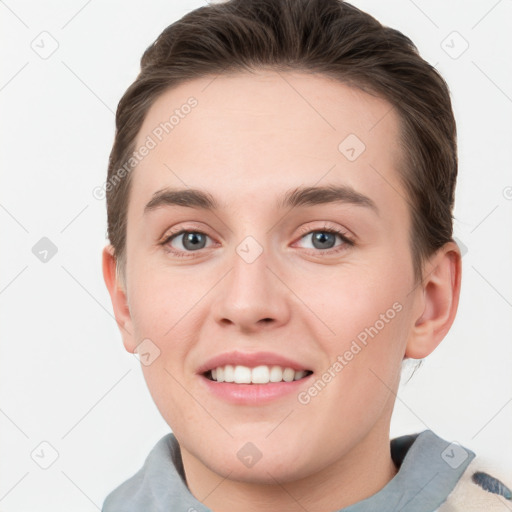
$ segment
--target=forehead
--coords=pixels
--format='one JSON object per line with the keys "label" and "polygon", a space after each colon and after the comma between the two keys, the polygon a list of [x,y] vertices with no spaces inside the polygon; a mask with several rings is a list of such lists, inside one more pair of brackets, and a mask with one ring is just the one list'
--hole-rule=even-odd
{"label": "forehead", "polygon": [[248,197],[268,196],[272,191],[288,190],[291,184],[314,184],[321,181],[340,182],[378,195],[387,180],[396,194],[399,187],[396,170],[401,152],[399,145],[399,118],[388,101],[319,74],[260,70],[256,72],[204,77],[181,84],[161,94],[149,110],[136,139],[135,148],[150,147],[133,172],[132,187],[140,198],[149,199],[154,192],[166,186],[193,187],[222,192],[225,202],[246,201]]}

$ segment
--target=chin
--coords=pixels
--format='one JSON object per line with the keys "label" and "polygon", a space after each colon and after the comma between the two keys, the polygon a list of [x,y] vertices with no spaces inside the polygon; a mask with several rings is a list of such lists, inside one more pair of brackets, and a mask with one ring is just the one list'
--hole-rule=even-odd
{"label": "chin", "polygon": [[[252,484],[271,484],[291,482],[306,477],[311,473],[312,465],[300,459],[299,455],[304,455],[302,449],[283,452],[282,446],[268,447],[260,451],[254,445],[247,443],[240,448],[232,451],[231,447],[222,450],[223,456],[218,457],[214,452],[208,452],[207,458],[201,458],[203,464],[212,471],[230,480]],[[235,456],[226,456],[230,453],[235,452]],[[214,454],[214,460],[211,459]]]}
{"label": "chin", "polygon": [[251,468],[240,467],[240,464],[231,464],[220,467],[212,468],[215,472],[231,480],[247,484],[270,485],[280,484],[295,481],[308,475],[301,475],[297,468],[283,467],[283,462],[271,461],[264,461],[263,458]]}

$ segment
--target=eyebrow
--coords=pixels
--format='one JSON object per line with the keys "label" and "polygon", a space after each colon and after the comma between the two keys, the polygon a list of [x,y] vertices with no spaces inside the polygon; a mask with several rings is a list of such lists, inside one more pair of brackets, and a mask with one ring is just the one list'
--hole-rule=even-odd
{"label": "eyebrow", "polygon": [[[349,185],[328,185],[316,187],[298,187],[287,191],[281,199],[277,201],[276,205],[278,209],[312,206],[333,203],[346,203],[368,208],[378,215],[379,211],[374,201],[368,197],[358,192]],[[145,205],[144,213],[166,206],[178,206],[208,210],[219,210],[221,205],[211,194],[199,189],[190,189],[165,188],[155,192],[150,201]]]}

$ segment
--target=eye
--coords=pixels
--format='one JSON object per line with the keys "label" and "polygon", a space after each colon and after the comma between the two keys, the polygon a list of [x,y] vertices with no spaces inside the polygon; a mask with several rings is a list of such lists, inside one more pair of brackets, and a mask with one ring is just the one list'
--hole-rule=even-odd
{"label": "eye", "polygon": [[200,231],[192,231],[182,230],[173,234],[172,234],[165,239],[162,243],[169,251],[178,256],[183,255],[183,253],[197,251],[206,248],[206,242],[209,236]]}
{"label": "eye", "polygon": [[[345,250],[349,247],[355,245],[345,232],[338,228],[330,227],[324,227],[317,229],[309,229],[305,228],[301,230],[303,234],[299,240],[309,239],[313,248],[304,247],[317,254],[322,253],[332,254]],[[194,252],[198,252],[203,249],[210,247],[213,244],[207,245],[209,237],[206,233],[196,230],[179,229],[171,233],[160,243],[167,251],[178,257],[192,257]],[[342,241],[336,248],[336,238]]]}
{"label": "eye", "polygon": [[[301,237],[301,240],[310,238],[313,248],[323,252],[338,252],[347,248],[347,246],[353,246],[354,242],[342,231],[336,228],[321,228],[323,229],[305,230],[307,233]],[[334,247],[336,243],[336,238],[339,238],[342,242],[338,247]]]}

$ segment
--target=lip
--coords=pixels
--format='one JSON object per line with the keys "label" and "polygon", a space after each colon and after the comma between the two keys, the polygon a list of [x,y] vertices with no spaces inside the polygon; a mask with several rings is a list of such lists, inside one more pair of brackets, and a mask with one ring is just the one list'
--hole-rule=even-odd
{"label": "lip", "polygon": [[289,358],[285,356],[270,352],[254,352],[252,353],[236,351],[232,351],[217,355],[209,359],[197,369],[197,374],[203,374],[212,369],[230,364],[233,365],[243,365],[251,368],[262,365],[272,366],[274,365],[291,368],[295,371],[308,370],[313,371],[305,365]]}
{"label": "lip", "polygon": [[270,352],[262,352],[246,353],[238,351],[232,351],[212,357],[196,370],[201,382],[211,394],[227,402],[238,405],[261,405],[285,396],[292,394],[296,395],[305,382],[310,380],[314,373],[300,379],[289,382],[281,382],[262,384],[241,384],[212,381],[205,374],[212,369],[229,364],[246,366],[252,368],[262,365],[271,366],[275,365],[287,368],[291,368],[296,371],[306,370],[313,371],[305,365],[282,355]]}
{"label": "lip", "polygon": [[302,378],[302,379],[289,382],[283,382],[260,384],[241,384],[221,382],[210,380],[205,375],[199,375],[201,383],[206,387],[207,391],[224,401],[237,405],[248,405],[250,406],[261,405],[291,394],[296,397],[300,389],[308,382],[314,374]]}

